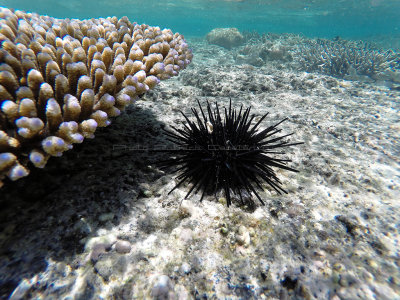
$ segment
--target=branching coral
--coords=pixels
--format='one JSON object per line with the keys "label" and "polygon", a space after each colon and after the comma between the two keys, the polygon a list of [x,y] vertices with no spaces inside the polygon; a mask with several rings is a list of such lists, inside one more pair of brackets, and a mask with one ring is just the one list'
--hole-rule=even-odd
{"label": "branching coral", "polygon": [[29,164],[40,168],[45,166],[49,156],[61,156],[64,151],[72,148],[74,143],[80,143],[86,138],[93,138],[96,128],[109,125],[111,117],[118,116],[125,107],[154,86],[161,80],[175,76],[191,62],[192,54],[182,35],[164,29],[131,23],[127,17],[119,19],[114,17],[86,20],[55,19],[51,17],[0,8],[0,188],[5,177],[16,180],[29,174]]}
{"label": "branching coral", "polygon": [[294,55],[302,69],[308,71],[316,71],[333,76],[342,78],[353,73],[368,76],[374,79],[377,76],[394,67],[399,67],[400,55],[392,50],[385,50],[375,49],[367,43],[342,40],[334,40],[336,41],[321,39],[309,40],[299,45],[297,50]]}

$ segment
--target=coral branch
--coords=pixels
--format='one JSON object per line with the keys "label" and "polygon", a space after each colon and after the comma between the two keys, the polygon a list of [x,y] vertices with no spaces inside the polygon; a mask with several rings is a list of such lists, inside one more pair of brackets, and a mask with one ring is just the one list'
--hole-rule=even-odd
{"label": "coral branch", "polygon": [[61,156],[63,152],[72,148],[74,143],[81,143],[84,138],[93,138],[96,128],[109,125],[112,117],[118,116],[127,105],[132,103],[141,95],[158,84],[161,79],[166,79],[176,75],[192,61],[192,54],[182,35],[143,24],[131,23],[127,17],[119,19],[114,17],[86,20],[64,20],[0,7],[0,188],[5,177],[15,180],[28,175],[30,166],[43,168],[50,156]]}

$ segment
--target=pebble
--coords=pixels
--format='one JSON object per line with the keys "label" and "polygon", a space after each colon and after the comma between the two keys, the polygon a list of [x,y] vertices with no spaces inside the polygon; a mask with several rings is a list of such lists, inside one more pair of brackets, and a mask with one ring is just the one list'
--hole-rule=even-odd
{"label": "pebble", "polygon": [[191,260],[191,266],[193,270],[195,273],[199,273],[202,269],[202,260],[197,256],[193,256]]}
{"label": "pebble", "polygon": [[249,231],[247,230],[245,226],[244,227],[243,225],[239,227],[238,234],[236,237],[236,239],[239,245],[244,245],[242,246],[247,247],[251,244],[250,243],[251,240]]}
{"label": "pebble", "polygon": [[116,242],[115,247],[117,253],[124,254],[129,253],[131,250],[131,246],[130,242],[126,241],[124,241],[120,240]]}
{"label": "pebble", "polygon": [[180,272],[182,275],[190,273],[191,269],[191,267],[188,263],[184,262],[181,266],[180,268]]}
{"label": "pebble", "polygon": [[390,238],[386,236],[383,236],[379,238],[378,241],[377,245],[379,245],[377,248],[383,252],[385,252],[389,255],[393,255],[396,256],[397,248],[395,245],[397,244],[392,242],[394,241]]}
{"label": "pebble", "polygon": [[322,250],[317,250],[313,252],[313,256],[317,259],[322,260],[326,257],[326,253]]}
{"label": "pebble", "polygon": [[151,291],[151,296],[156,299],[169,299],[169,294],[173,289],[173,285],[171,281],[168,276],[164,275],[160,275],[162,276],[159,276]]}
{"label": "pebble", "polygon": [[218,199],[218,202],[223,205],[226,205],[227,201],[226,202],[226,198],[222,197]]}
{"label": "pebble", "polygon": [[143,192],[144,196],[145,196],[149,198],[152,197],[153,194],[152,191],[148,190],[146,190]]}
{"label": "pebble", "polygon": [[338,173],[334,173],[329,179],[329,183],[332,185],[338,185],[340,182],[340,177]]}
{"label": "pebble", "polygon": [[238,230],[238,234],[241,235],[245,234],[247,230],[245,226],[241,225]]}
{"label": "pebble", "polygon": [[367,264],[373,268],[373,269],[377,269],[379,268],[378,265],[374,259],[367,259]]}
{"label": "pebble", "polygon": [[114,264],[112,260],[110,259],[102,259],[104,260],[99,260],[95,265],[94,267],[97,273],[106,281],[110,280],[109,279],[109,278],[113,272],[113,266]]}
{"label": "pebble", "polygon": [[255,237],[256,234],[254,228],[249,228],[249,233],[250,237]]}
{"label": "pebble", "polygon": [[94,245],[102,243],[105,245],[106,249],[110,248],[117,240],[116,236],[112,234],[107,234],[109,235],[106,235],[94,237],[88,240],[85,246],[85,250],[89,252],[92,248],[93,250]]}
{"label": "pebble", "polygon": [[225,226],[223,226],[220,228],[220,232],[224,235],[227,235],[229,231]]}
{"label": "pebble", "polygon": [[182,201],[182,202],[179,208],[179,212],[180,216],[185,218],[190,216],[193,215],[194,209],[193,204],[191,202],[187,201]]}
{"label": "pebble", "polygon": [[98,243],[100,244],[95,244],[92,248],[92,250],[90,256],[90,260],[95,263],[96,262],[97,262],[101,255],[106,252],[106,245],[103,243]]}

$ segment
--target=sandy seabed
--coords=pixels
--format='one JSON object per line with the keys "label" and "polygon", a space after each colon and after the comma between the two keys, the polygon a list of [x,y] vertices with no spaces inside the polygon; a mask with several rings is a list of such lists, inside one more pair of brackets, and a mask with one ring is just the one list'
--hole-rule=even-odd
{"label": "sandy seabed", "polygon": [[[0,298],[23,299],[333,299],[400,299],[400,166],[400,90],[372,82],[348,81],[324,75],[307,73],[288,68],[285,61],[272,61],[258,67],[246,63],[238,64],[234,52],[207,44],[201,39],[188,40],[194,51],[194,62],[178,77],[165,81],[128,109],[108,127],[97,130],[95,139],[86,141],[60,158],[52,158],[44,170],[33,170],[30,176],[14,183],[9,183],[1,190],[0,235]],[[217,101],[220,106],[228,106],[230,98],[235,108],[252,106],[252,112],[258,116],[270,113],[261,127],[265,128],[288,116],[281,126],[284,133],[295,132],[291,139],[305,144],[289,148],[287,154],[298,173],[276,170],[288,194],[279,195],[266,189],[261,193],[266,206],[241,207],[236,203],[227,209],[222,193],[217,201],[214,196],[207,196],[201,204],[199,194],[182,201],[190,186],[183,186],[168,194],[176,182],[173,176],[162,172],[155,163],[168,155],[144,150],[157,145],[169,145],[161,129],[171,125],[182,127],[181,110],[190,116],[190,107]]]}

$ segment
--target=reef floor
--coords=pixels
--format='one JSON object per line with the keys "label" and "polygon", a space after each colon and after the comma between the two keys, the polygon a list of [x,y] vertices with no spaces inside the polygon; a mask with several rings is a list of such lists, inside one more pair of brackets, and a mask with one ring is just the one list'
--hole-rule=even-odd
{"label": "reef floor", "polygon": [[[27,178],[8,184],[1,190],[0,230],[0,298],[23,299],[258,299],[400,299],[400,145],[400,91],[392,86],[368,81],[352,81],[294,70],[284,56],[254,66],[235,51],[207,44],[203,39],[187,39],[194,51],[194,59],[191,65],[176,78],[165,81],[128,109],[108,127],[97,130],[95,139],[86,141],[60,158],[52,158],[44,170],[34,170]],[[174,176],[162,172],[155,163],[168,155],[145,150],[158,145],[169,145],[160,128],[171,126],[182,126],[181,110],[190,116],[190,107],[217,101],[220,106],[228,106],[230,98],[234,107],[252,107],[252,112],[259,116],[270,112],[262,128],[288,117],[281,127],[284,133],[294,132],[293,141],[304,141],[303,145],[288,148],[287,155],[299,173],[278,170],[278,175],[289,194],[279,195],[266,189],[261,194],[267,206],[241,207],[236,203],[227,209],[222,193],[219,197],[208,196],[200,203],[198,194],[183,201],[189,187],[183,186],[168,194],[175,183]]]}

